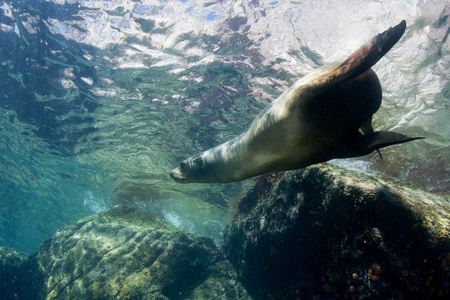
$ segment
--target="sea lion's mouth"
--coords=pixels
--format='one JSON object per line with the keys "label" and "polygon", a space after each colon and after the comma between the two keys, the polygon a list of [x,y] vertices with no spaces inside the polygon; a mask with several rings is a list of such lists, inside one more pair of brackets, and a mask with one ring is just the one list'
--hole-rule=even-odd
{"label": "sea lion's mouth", "polygon": [[181,173],[179,169],[180,168],[175,168],[177,169],[173,169],[170,173],[170,175],[176,182],[181,183],[188,183],[188,181]]}

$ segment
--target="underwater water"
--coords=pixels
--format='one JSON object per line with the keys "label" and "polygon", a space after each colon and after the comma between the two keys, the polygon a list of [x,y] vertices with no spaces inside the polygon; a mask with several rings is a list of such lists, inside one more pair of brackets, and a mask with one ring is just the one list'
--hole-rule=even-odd
{"label": "underwater water", "polygon": [[206,1],[56,1],[25,0],[0,2],[0,245],[16,249],[31,254],[61,226],[70,224],[88,215],[104,211],[116,206],[129,206],[164,218],[177,227],[211,237],[220,243],[223,229],[237,200],[252,184],[253,179],[231,184],[179,185],[169,177],[169,171],[183,159],[217,145],[241,133],[259,112],[297,79],[325,63],[343,59],[376,34],[404,19],[408,22],[405,36],[374,68],[382,83],[384,100],[373,121],[375,130],[393,130],[412,136],[423,136],[427,139],[382,150],[383,160],[374,153],[364,158],[332,161],[342,167],[418,186],[436,192],[450,193],[450,127],[449,123],[450,75],[449,8],[445,1],[349,1],[337,4],[326,1],[303,1],[299,3],[276,1],[226,1],[220,4]]}

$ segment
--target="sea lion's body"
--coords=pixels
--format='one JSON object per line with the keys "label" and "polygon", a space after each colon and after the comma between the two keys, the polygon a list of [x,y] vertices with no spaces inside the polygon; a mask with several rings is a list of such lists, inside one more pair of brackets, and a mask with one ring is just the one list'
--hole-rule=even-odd
{"label": "sea lion's body", "polygon": [[382,96],[381,85],[371,66],[377,61],[398,41],[405,29],[405,21],[374,38],[370,44],[365,45],[344,62],[322,67],[302,78],[260,113],[245,132],[236,138],[184,161],[180,166],[171,172],[172,178],[179,182],[233,182],[269,172],[296,169],[335,158],[353,157],[367,154],[384,146],[406,142],[414,139],[392,132],[380,132],[374,133],[371,124],[372,115],[380,108]]}

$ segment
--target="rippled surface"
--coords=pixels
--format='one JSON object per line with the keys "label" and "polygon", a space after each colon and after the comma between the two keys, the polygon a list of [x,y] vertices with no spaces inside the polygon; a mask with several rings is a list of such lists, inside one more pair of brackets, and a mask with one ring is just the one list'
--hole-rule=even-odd
{"label": "rippled surface", "polygon": [[220,242],[222,228],[228,217],[229,207],[253,181],[222,185],[180,185],[171,180],[168,173],[180,160],[230,139],[244,130],[258,112],[298,78],[324,63],[342,59],[376,34],[406,18],[408,26],[405,37],[374,67],[383,85],[384,97],[382,107],[374,117],[375,130],[393,130],[413,136],[425,136],[426,140],[383,149],[383,161],[375,154],[359,159],[332,161],[340,166],[420,186],[438,192],[450,192],[450,126],[448,121],[450,51],[448,9],[442,1],[419,3],[415,1],[349,1],[345,4],[313,1],[297,3],[274,1],[230,1],[220,4],[198,1],[118,1],[70,1],[2,3],[0,13],[1,66],[0,87],[0,244],[31,253],[58,228],[89,214],[106,210],[115,205],[130,205],[165,218],[178,227],[210,236]]}

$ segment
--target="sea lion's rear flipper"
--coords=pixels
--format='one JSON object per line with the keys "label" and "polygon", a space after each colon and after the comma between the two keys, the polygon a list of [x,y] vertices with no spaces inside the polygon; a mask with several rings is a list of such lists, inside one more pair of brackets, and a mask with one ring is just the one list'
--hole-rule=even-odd
{"label": "sea lion's rear flipper", "polygon": [[346,60],[334,70],[323,75],[314,80],[307,85],[297,91],[297,93],[303,97],[292,97],[292,99],[306,101],[303,99],[313,99],[315,95],[321,93],[324,89],[341,83],[356,77],[370,69],[380,59],[397,43],[404,33],[406,28],[406,23],[404,19],[397,25],[376,36],[369,42],[364,45],[355,52]]}
{"label": "sea lion's rear flipper", "polygon": [[[373,134],[374,132],[374,130],[372,126],[372,115],[370,118],[365,121],[362,125],[360,129],[360,132],[365,135],[369,134]],[[381,159],[382,159],[382,155],[379,149],[376,149],[377,152],[380,158]]]}
{"label": "sea lion's rear flipper", "polygon": [[352,140],[350,144],[347,149],[349,150],[347,157],[353,157],[366,155],[372,152],[381,148],[389,146],[408,142],[419,139],[424,139],[424,137],[409,137],[405,135],[393,132],[387,131],[381,131],[370,134],[364,135],[360,135],[356,140]]}
{"label": "sea lion's rear flipper", "polygon": [[365,135],[374,133],[374,130],[372,126],[372,116],[370,116],[361,126],[359,130],[361,133]]}

